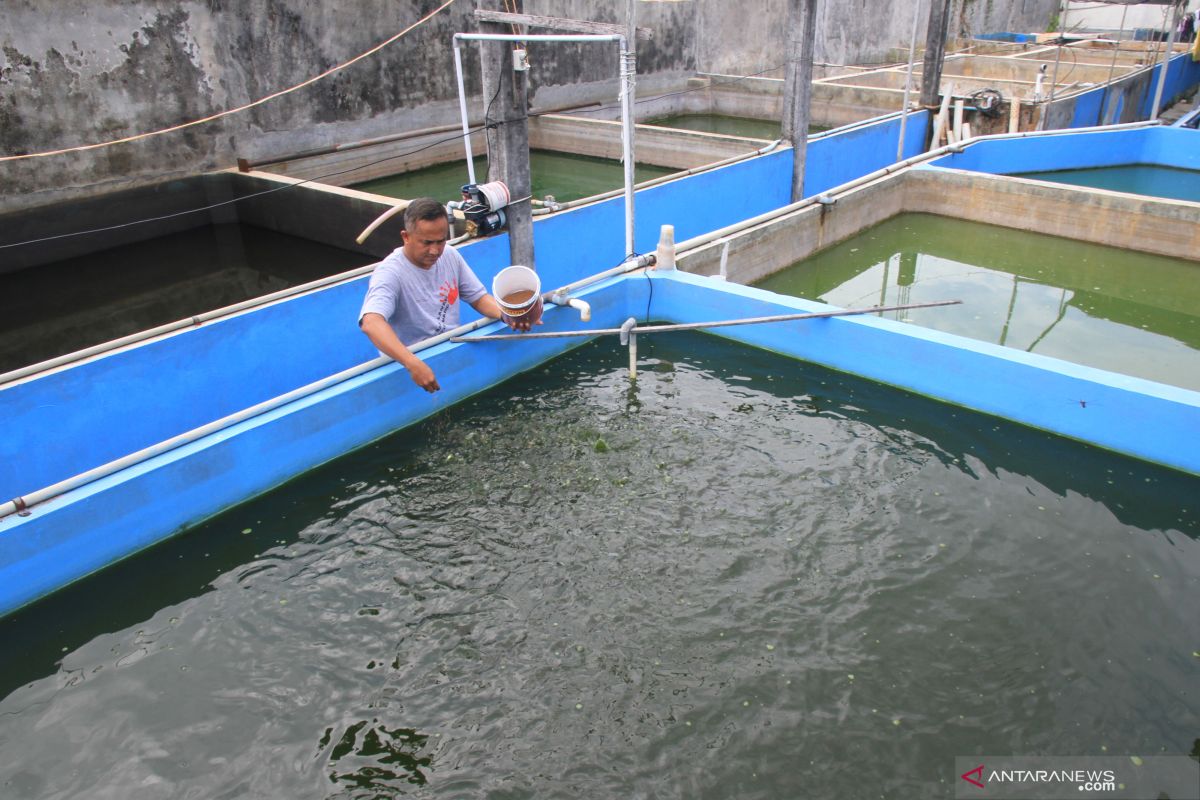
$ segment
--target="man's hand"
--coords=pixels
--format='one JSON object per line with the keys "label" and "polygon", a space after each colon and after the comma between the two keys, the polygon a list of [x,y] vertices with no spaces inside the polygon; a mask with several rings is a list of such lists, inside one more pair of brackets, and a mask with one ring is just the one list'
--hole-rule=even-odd
{"label": "man's hand", "polygon": [[[527,332],[531,329],[533,324],[530,320],[533,314],[529,313],[516,317],[509,316],[508,314],[501,312],[501,320],[513,330],[521,332]],[[536,324],[540,325],[543,324],[539,313]]]}
{"label": "man's hand", "polygon": [[429,393],[437,392],[440,388],[433,371],[424,361],[415,358],[415,363],[406,365],[414,382]]}

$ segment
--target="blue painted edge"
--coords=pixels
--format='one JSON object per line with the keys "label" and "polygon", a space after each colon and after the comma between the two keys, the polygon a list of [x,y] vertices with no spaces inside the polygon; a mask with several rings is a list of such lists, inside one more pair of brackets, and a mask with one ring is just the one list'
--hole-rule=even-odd
{"label": "blue painted edge", "polygon": [[[1200,393],[868,315],[809,321],[713,329],[717,335],[800,359],[1171,468],[1200,475],[1200,449],[1182,444],[1197,441],[1200,434]],[[655,314],[678,322],[829,310],[824,304],[685,273],[674,273],[657,278],[672,283],[673,290],[655,291]],[[736,297],[736,314],[729,313]]]}
{"label": "blue painted edge", "polygon": [[[389,364],[88,485],[34,508],[29,516],[0,519],[0,614],[6,613],[335,458],[422,419],[584,343],[580,338],[482,344],[445,343],[423,352],[445,388],[433,397],[418,389],[399,365]],[[1200,474],[1200,452],[1193,445],[1200,430],[1200,394],[870,316],[857,316],[715,329],[723,337],[1194,474]],[[585,325],[571,309],[548,308],[544,330],[614,327],[630,315],[644,316],[649,301],[651,317],[682,323],[825,310],[830,306],[681,272],[654,272],[611,279],[579,293],[592,304],[593,319]],[[496,323],[476,335],[503,329]],[[491,347],[484,359],[476,351]]]}
{"label": "blue painted edge", "polygon": [[1064,131],[1023,138],[986,139],[967,145],[961,153],[952,153],[919,165],[921,169],[955,169],[1001,175],[1138,164],[1150,164],[1181,169],[1200,170],[1200,154],[1194,131],[1163,126],[1089,131]]}

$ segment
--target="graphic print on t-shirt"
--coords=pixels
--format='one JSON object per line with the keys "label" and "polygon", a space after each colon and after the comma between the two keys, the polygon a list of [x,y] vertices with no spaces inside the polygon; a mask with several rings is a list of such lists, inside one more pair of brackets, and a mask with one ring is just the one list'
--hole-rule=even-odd
{"label": "graphic print on t-shirt", "polygon": [[441,304],[437,315],[439,331],[444,331],[447,327],[445,323],[446,316],[450,308],[457,302],[459,295],[458,282],[452,279],[444,282],[438,290],[438,294],[441,299]]}

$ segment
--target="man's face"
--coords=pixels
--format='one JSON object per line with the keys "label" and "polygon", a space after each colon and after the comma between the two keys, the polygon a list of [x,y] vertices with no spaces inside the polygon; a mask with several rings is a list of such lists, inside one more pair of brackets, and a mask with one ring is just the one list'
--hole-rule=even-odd
{"label": "man's face", "polygon": [[406,229],[402,231],[403,251],[408,260],[415,265],[424,269],[430,269],[445,250],[449,231],[448,220],[443,218],[438,220],[417,220],[412,230]]}

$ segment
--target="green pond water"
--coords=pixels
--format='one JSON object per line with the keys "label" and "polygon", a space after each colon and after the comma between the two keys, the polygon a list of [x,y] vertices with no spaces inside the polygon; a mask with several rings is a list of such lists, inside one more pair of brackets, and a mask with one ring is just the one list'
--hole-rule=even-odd
{"label": "green pond water", "polygon": [[1200,391],[1200,264],[1021,231],[921,214],[902,214],[758,282],[762,288],[846,307],[901,304],[960,299],[963,305],[888,313],[890,318],[1027,351]]}
{"label": "green pond water", "polygon": [[1200,202],[1200,171],[1175,168],[1149,164],[1135,164],[1108,167],[1040,172],[1017,173],[1013,176],[1059,183],[1165,198]]}
{"label": "green pond water", "polygon": [[[780,121],[728,116],[715,114],[682,114],[649,120],[646,124],[664,127],[761,139],[773,141],[783,135]],[[811,125],[808,130],[810,134],[830,130],[828,126]]]}
{"label": "green pond water", "polygon": [[[620,161],[548,151],[534,150],[530,154],[532,195],[539,199],[552,194],[560,203],[575,200],[622,188],[624,184],[624,171]],[[357,184],[353,188],[393,197],[409,199],[426,196],[445,202],[461,199],[461,186],[469,181],[464,160],[452,162]],[[635,181],[639,182],[671,174],[678,170],[638,163],[635,167]],[[487,160],[481,156],[474,160],[477,181],[486,182]]]}
{"label": "green pond water", "polygon": [[0,372],[12,370],[107,341],[371,263],[374,258],[250,225],[222,224],[201,227],[10,273],[0,274]]}
{"label": "green pond water", "polygon": [[[776,120],[766,120],[710,114],[682,114],[651,120],[645,123],[656,126],[769,140],[773,141],[781,137],[781,123]],[[810,133],[825,129],[809,127]]]}
{"label": "green pond water", "polygon": [[1186,755],[1199,735],[1200,482],[1184,476],[700,334],[643,337],[638,385],[630,387],[616,338],[593,344],[313,472],[0,621],[0,796],[16,798],[741,798],[953,797],[956,754]]}

